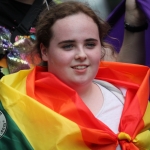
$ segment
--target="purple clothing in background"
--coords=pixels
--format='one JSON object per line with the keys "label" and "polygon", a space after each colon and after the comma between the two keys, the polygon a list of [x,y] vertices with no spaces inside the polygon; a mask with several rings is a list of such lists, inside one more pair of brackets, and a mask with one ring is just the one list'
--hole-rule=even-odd
{"label": "purple clothing in background", "polygon": [[[125,6],[125,0],[123,0],[114,10],[109,16],[107,20],[110,24],[112,26],[112,30],[110,31],[109,36],[107,36],[105,40],[110,43],[114,45],[117,51],[119,52],[120,49],[123,41],[124,29],[124,24]],[[137,3],[138,5],[145,14],[147,18],[147,23],[148,21],[149,26],[147,30],[145,30],[145,41],[146,53],[146,57],[145,64],[148,66],[150,66],[150,0],[137,0]]]}

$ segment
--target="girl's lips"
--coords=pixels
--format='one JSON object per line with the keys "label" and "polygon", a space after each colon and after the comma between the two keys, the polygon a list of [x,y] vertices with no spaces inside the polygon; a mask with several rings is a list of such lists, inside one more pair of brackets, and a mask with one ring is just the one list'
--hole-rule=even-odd
{"label": "girl's lips", "polygon": [[82,70],[87,68],[89,66],[85,65],[77,65],[79,66],[74,66],[72,67],[73,69]]}

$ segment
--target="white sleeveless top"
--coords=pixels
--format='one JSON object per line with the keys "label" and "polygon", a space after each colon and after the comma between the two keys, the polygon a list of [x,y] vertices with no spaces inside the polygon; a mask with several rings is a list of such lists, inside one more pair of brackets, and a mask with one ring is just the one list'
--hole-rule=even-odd
{"label": "white sleeveless top", "polygon": [[[95,117],[99,119],[101,121],[106,125],[116,134],[119,132],[118,129],[122,112],[124,104],[124,97],[123,97],[126,93],[126,90],[122,88],[123,89],[118,89],[118,92],[119,90],[122,96],[122,98],[118,97],[116,94],[116,92],[113,92],[106,87],[97,80],[94,80],[94,84],[95,83],[98,85],[102,92],[104,100],[103,104],[97,115]],[[117,150],[121,150],[121,148],[119,144],[116,149]],[[113,87],[114,86],[108,83],[110,85]],[[106,83],[107,85],[107,82]]]}

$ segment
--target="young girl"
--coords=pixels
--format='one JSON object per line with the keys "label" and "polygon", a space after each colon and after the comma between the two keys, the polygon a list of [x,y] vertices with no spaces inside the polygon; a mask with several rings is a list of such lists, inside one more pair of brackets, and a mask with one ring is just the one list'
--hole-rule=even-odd
{"label": "young girl", "polygon": [[[49,11],[45,10],[40,16],[36,30],[36,43],[35,48],[43,60],[47,64],[46,67],[35,67],[34,69],[26,71],[21,71],[15,74],[9,75],[3,78],[0,84],[1,113],[3,117],[2,127],[1,137],[2,145],[6,150],[10,146],[16,147],[17,144],[20,149],[34,149],[38,150],[59,149],[63,150],[76,149],[108,150],[130,149],[134,150],[141,149],[146,149],[150,148],[150,143],[148,140],[150,136],[149,130],[150,126],[150,119],[148,115],[150,109],[148,100],[149,96],[149,67],[128,64],[101,62],[102,52],[106,48],[111,46],[104,42],[103,39],[107,33],[109,27],[106,22],[102,21],[89,7],[79,2],[65,2],[51,8]],[[14,141],[9,141],[11,137]]]}

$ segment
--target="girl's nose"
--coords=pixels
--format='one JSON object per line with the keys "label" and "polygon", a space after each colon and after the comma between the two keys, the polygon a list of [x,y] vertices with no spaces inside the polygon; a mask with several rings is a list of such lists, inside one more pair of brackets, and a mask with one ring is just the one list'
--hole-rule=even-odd
{"label": "girl's nose", "polygon": [[80,48],[76,54],[75,57],[76,60],[79,60],[84,61],[87,57],[87,56],[83,48]]}

